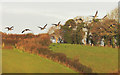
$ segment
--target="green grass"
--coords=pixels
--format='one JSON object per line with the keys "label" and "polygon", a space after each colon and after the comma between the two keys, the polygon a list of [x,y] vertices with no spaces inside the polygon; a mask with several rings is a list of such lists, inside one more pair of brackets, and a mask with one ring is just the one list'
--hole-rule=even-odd
{"label": "green grass", "polygon": [[106,47],[95,47],[80,45],[63,44],[62,44],[52,44],[49,46],[51,47],[49,48],[55,52],[60,52],[66,54],[68,57],[73,58],[78,58],[81,63],[92,68],[93,72],[100,73],[110,73],[116,71],[117,73],[118,67],[118,49]]}
{"label": "green grass", "polygon": [[25,53],[21,52],[16,49],[12,50],[2,50],[2,72],[5,73],[76,73],[76,72],[67,67],[66,67],[61,64],[54,62],[51,60],[46,59],[36,55]]}
{"label": "green grass", "polygon": [[2,60],[1,62],[2,58],[2,50],[0,48],[0,74],[2,74]]}

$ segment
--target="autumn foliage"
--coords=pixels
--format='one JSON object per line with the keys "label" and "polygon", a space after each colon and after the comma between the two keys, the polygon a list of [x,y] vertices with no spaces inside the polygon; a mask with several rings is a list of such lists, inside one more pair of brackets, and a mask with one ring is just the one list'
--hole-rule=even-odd
{"label": "autumn foliage", "polygon": [[18,42],[15,46],[20,49],[27,52],[32,53],[37,53],[38,55],[39,50],[48,50],[48,47],[50,44],[51,43],[50,38],[48,34],[43,34],[39,36],[40,37],[34,38],[24,39]]}
{"label": "autumn foliage", "polygon": [[41,34],[40,36],[36,38],[32,38],[26,39],[20,41],[15,45],[16,47],[24,52],[26,52],[39,55],[39,56],[50,59],[56,62],[64,64],[64,65],[73,69],[79,72],[86,73],[91,73],[92,71],[92,69],[87,67],[88,66],[83,65],[78,61],[68,58],[65,54],[61,53],[56,53],[50,50],[49,51],[49,47],[50,43],[51,43],[50,38],[48,34]]}
{"label": "autumn foliage", "polygon": [[84,73],[91,73],[92,71],[92,69],[86,66],[81,64],[78,60],[68,58],[64,53],[56,53],[51,50],[49,50],[49,46],[51,43],[49,34],[41,34],[37,35],[29,34],[6,34],[2,33],[4,34],[2,38],[3,41],[5,45],[4,49],[5,47],[13,49],[10,47],[13,47],[17,48],[22,51],[25,52],[32,54],[35,54],[40,56],[54,61],[62,64],[77,71],[77,72]]}

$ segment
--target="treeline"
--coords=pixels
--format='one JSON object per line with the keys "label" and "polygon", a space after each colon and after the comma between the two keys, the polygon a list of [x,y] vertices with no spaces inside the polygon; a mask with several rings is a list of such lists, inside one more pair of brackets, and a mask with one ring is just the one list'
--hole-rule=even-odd
{"label": "treeline", "polygon": [[19,41],[29,38],[35,38],[40,36],[40,33],[39,35],[35,35],[31,33],[27,34],[8,34],[1,32],[0,33],[2,35],[1,39],[3,44],[4,43],[6,45],[14,45]]}
{"label": "treeline", "polygon": [[[58,35],[63,37],[62,38],[64,41],[64,43],[77,44],[83,44],[83,42],[86,42],[86,44],[91,44],[89,43],[96,45],[100,45],[103,38],[104,44],[104,46],[111,46],[113,47],[118,46],[118,22],[116,20],[112,19],[105,19],[102,21],[98,21],[92,22],[88,24],[86,22],[80,21],[76,21],[73,19],[68,19],[70,20],[66,21],[65,25],[61,26],[61,29],[58,30],[57,28],[57,30],[60,34]],[[86,39],[85,41],[81,41],[84,39]],[[57,34],[58,32],[55,31],[54,34],[55,32]]]}
{"label": "treeline", "polygon": [[19,41],[19,39],[32,38],[38,37],[42,34],[35,35],[31,33],[25,34],[9,34],[1,32],[0,33],[2,35],[2,39],[18,39]]}
{"label": "treeline", "polygon": [[[52,33],[58,36],[56,37],[62,37],[62,41],[63,39],[64,43],[75,44],[90,44],[96,46],[106,46],[110,47],[112,46],[114,48],[119,46],[119,41],[118,26],[118,21],[117,21],[114,19],[110,19],[106,17],[105,19],[95,19],[90,22],[86,21],[73,19],[68,19],[70,20],[66,21],[64,25],[62,25],[60,29],[59,29],[54,30],[54,33]],[[55,31],[57,30],[57,32]]]}
{"label": "treeline", "polygon": [[[118,29],[119,31],[118,25],[119,27],[118,21],[118,17],[115,16],[118,16],[118,12],[117,8],[113,10],[113,11],[102,18],[93,17],[93,18],[82,16],[78,16],[72,19],[67,20],[64,25],[61,25],[60,28],[51,27],[48,32],[49,33],[52,35],[55,35],[55,37],[63,39],[58,41],[61,41],[59,42],[63,41],[64,43],[75,44],[89,44],[93,46],[93,45],[96,46],[106,46],[116,48],[118,48],[119,44],[119,38]],[[97,12],[96,15],[98,12],[97,10]],[[52,34],[50,33],[53,32]],[[54,32],[53,30],[54,28]]]}

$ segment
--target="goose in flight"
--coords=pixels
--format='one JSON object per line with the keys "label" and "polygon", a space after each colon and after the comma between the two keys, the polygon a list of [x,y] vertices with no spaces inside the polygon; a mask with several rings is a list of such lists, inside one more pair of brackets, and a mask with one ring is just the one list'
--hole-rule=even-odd
{"label": "goose in flight", "polygon": [[14,30],[12,29],[15,27],[11,26],[13,27],[6,27],[4,28],[9,30],[8,31]]}
{"label": "goose in flight", "polygon": [[32,31],[29,29],[25,29],[21,32],[24,33],[26,31]]}
{"label": "goose in flight", "polygon": [[98,20],[104,20],[107,16],[106,14],[104,17],[100,19],[95,19]]}
{"label": "goose in flight", "polygon": [[38,28],[41,28],[39,29],[44,30],[46,28],[47,24],[43,27],[39,27],[39,25]]}
{"label": "goose in flight", "polygon": [[58,24],[53,24],[51,25],[60,26],[60,22],[62,21],[58,22]]}
{"label": "goose in flight", "polygon": [[106,14],[102,19],[104,19],[108,16]]}
{"label": "goose in flight", "polygon": [[95,16],[90,16],[93,17],[95,20],[96,16],[97,18],[98,16],[97,17],[98,11],[96,11]]}

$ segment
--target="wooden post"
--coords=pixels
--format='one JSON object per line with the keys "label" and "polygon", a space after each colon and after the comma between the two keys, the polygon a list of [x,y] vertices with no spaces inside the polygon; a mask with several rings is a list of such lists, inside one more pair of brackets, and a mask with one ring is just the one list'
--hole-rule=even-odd
{"label": "wooden post", "polygon": [[58,42],[58,38],[56,36],[56,44]]}
{"label": "wooden post", "polygon": [[86,44],[86,40],[84,40],[85,46]]}

